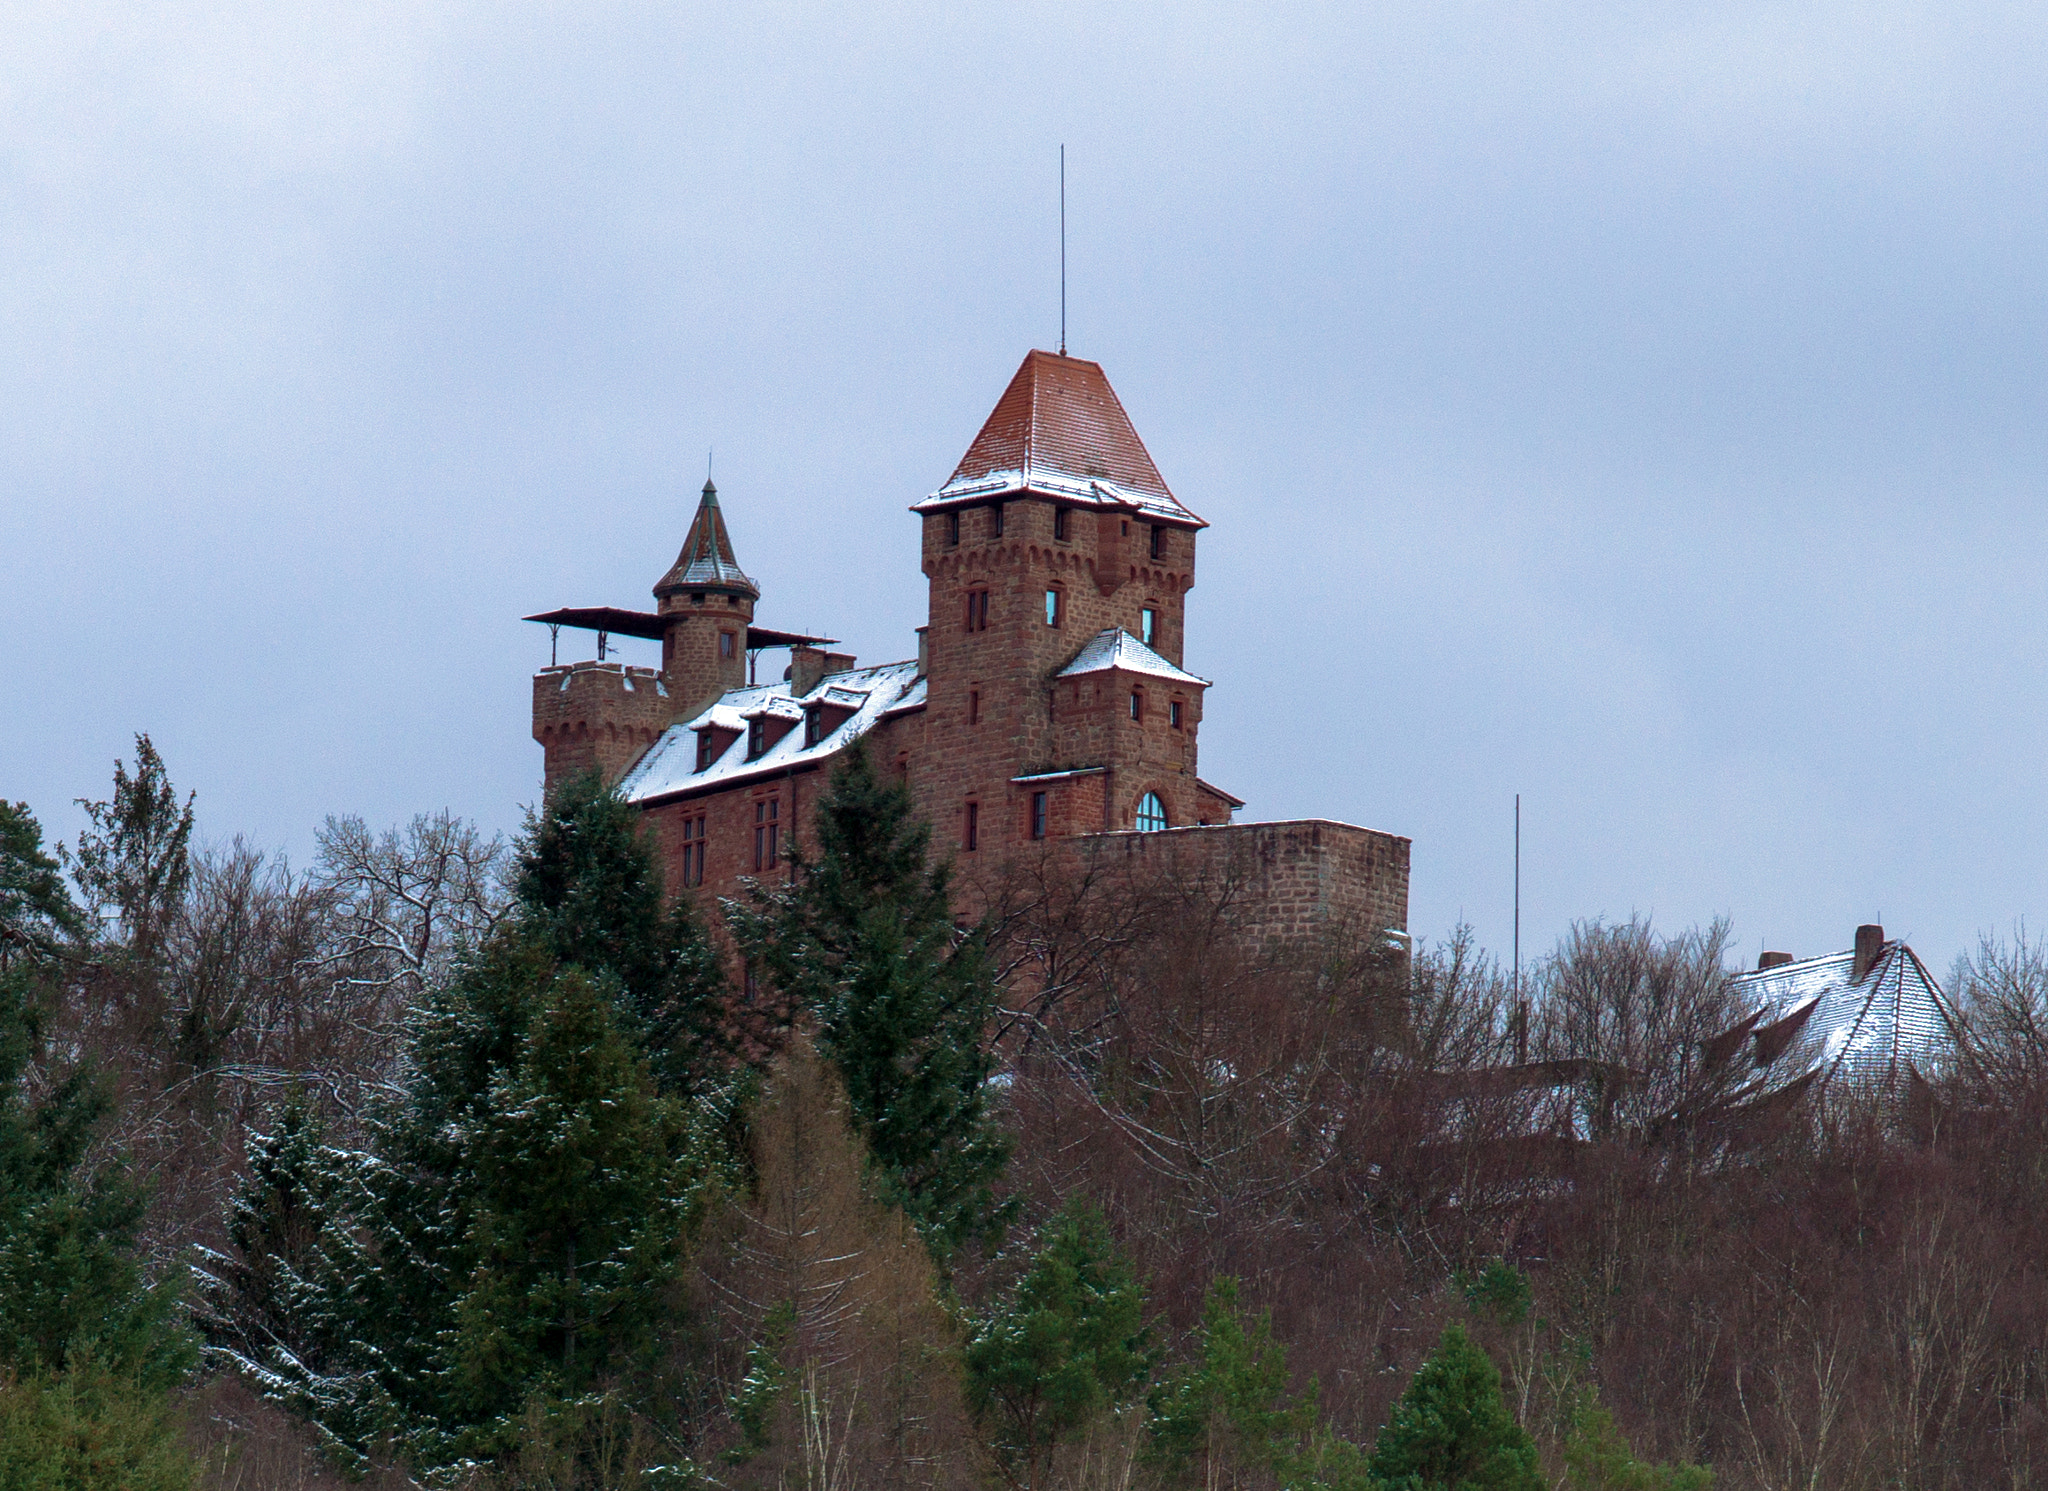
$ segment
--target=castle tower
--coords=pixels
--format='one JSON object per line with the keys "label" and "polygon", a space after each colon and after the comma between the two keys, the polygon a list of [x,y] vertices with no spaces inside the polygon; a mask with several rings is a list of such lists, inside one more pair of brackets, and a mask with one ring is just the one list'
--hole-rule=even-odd
{"label": "castle tower", "polygon": [[1182,670],[1185,592],[1193,585],[1196,533],[1207,524],[1173,497],[1098,363],[1035,350],[1026,358],[946,485],[913,508],[923,519],[923,569],[929,580],[927,759],[915,788],[938,836],[965,850],[1006,850],[1029,839],[1155,825],[1155,807],[1168,826],[1228,820],[1230,802],[1196,781],[1194,742],[1205,682]]}
{"label": "castle tower", "polygon": [[691,720],[728,690],[746,686],[747,631],[760,595],[759,587],[738,567],[713,483],[708,478],[702,490],[700,505],[676,562],[653,588],[663,625],[662,673],[677,721]]}

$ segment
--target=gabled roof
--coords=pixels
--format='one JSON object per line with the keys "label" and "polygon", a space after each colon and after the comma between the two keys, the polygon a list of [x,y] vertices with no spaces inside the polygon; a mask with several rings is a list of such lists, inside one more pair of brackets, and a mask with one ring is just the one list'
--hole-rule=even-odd
{"label": "gabled roof", "polygon": [[1136,510],[1148,517],[1196,527],[1208,526],[1172,495],[1102,370],[1096,362],[1035,350],[1029,353],[945,486],[912,508],[921,512],[1026,491],[1090,506]]}
{"label": "gabled roof", "polygon": [[1093,637],[1073,660],[1054,676],[1063,678],[1113,670],[1155,676],[1200,687],[1209,687],[1209,682],[1181,669],[1129,633],[1119,628],[1108,628]]}
{"label": "gabled roof", "polygon": [[[1748,1038],[1760,1045],[1785,1040],[1790,1057],[1780,1066],[1776,1052],[1759,1052],[1759,1065],[1770,1065],[1785,1077],[1814,1072],[1824,1081],[1839,1073],[1888,1081],[1903,1079],[1908,1066],[1924,1073],[1956,1049],[1959,1040],[1955,1018],[1933,975],[1903,941],[1885,941],[1860,980],[1854,978],[1854,953],[1846,951],[1737,975],[1730,987],[1740,1006],[1755,1010],[1765,1025]],[[1792,1018],[1810,1010],[1801,1021]]]}
{"label": "gabled roof", "polygon": [[[747,758],[747,721],[764,716],[799,721],[804,713],[787,680],[729,691],[692,721],[671,725],[622,778],[617,789],[626,801],[642,804],[735,784],[825,762],[884,719],[924,706],[926,685],[914,660],[827,675],[825,697],[832,703],[859,701],[853,713],[813,745],[804,745],[805,732],[791,729],[757,758]],[[698,731],[728,732],[726,748],[701,771],[697,770]]]}
{"label": "gabled roof", "polygon": [[700,498],[700,505],[675,563],[653,589],[657,598],[689,589],[715,589],[746,592],[758,600],[760,588],[738,568],[713,483],[707,479]]}

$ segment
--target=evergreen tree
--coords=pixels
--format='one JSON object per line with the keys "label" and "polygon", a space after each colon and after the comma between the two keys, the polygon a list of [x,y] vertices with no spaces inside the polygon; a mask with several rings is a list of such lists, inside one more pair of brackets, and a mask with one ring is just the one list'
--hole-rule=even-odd
{"label": "evergreen tree", "polygon": [[969,1405],[991,1425],[1000,1464],[1013,1485],[1032,1489],[1043,1483],[1051,1450],[1059,1442],[1076,1437],[1103,1414],[1138,1399],[1150,1372],[1143,1319],[1144,1295],[1099,1209],[1077,1195],[1045,1226],[1033,1263],[1011,1294],[982,1322],[966,1351]]}
{"label": "evergreen tree", "polygon": [[1692,1464],[1654,1465],[1637,1460],[1608,1410],[1588,1388],[1575,1407],[1564,1449],[1566,1491],[1712,1491],[1712,1471]]}
{"label": "evergreen tree", "polygon": [[1156,1455],[1170,1470],[1184,1472],[1200,1460],[1210,1467],[1205,1485],[1233,1484],[1232,1468],[1280,1469],[1316,1426],[1314,1388],[1299,1398],[1289,1398],[1285,1350],[1272,1338],[1269,1315],[1246,1321],[1238,1311],[1238,1280],[1220,1276],[1212,1281],[1205,1296],[1200,1359],[1153,1392],[1151,1432]]}
{"label": "evergreen tree", "polygon": [[684,896],[667,905],[660,864],[640,811],[607,788],[593,771],[561,784],[529,825],[520,845],[515,892],[520,923],[558,962],[614,978],[625,1027],[644,1052],[664,1092],[704,1099],[722,1093],[735,1051],[727,1018],[726,984],[717,955]]}
{"label": "evergreen tree", "polygon": [[122,947],[132,961],[147,965],[156,958],[172,916],[183,899],[191,877],[189,846],[194,823],[191,794],[181,806],[163,762],[147,734],[136,736],[136,770],[132,777],[117,759],[112,798],[100,801],[79,800],[90,822],[74,852],[60,852],[96,918],[114,917]]}
{"label": "evergreen tree", "polygon": [[31,967],[18,966],[0,975],[0,1368],[57,1373],[83,1358],[156,1389],[181,1378],[192,1362],[192,1344],[175,1320],[175,1290],[170,1283],[148,1285],[134,1257],[136,1233],[144,1212],[143,1194],[115,1167],[87,1177],[81,1167],[108,1100],[88,1072],[74,1070],[31,1099],[27,1074],[46,1059]]}
{"label": "evergreen tree", "polygon": [[940,1253],[969,1238],[992,1232],[1008,1215],[993,1192],[1007,1159],[1009,1145],[989,1109],[988,1082],[996,1063],[987,1041],[998,989],[981,931],[957,932],[951,914],[948,866],[928,864],[929,826],[915,817],[907,789],[878,778],[861,744],[846,752],[816,810],[817,859],[800,860],[796,884],[759,893],[757,905],[732,917],[743,950],[776,989],[815,1021],[820,1049],[840,1072],[862,1138],[888,1189]]}
{"label": "evergreen tree", "polygon": [[83,930],[83,920],[69,893],[56,860],[44,852],[41,827],[25,803],[0,802],[0,974],[21,960],[45,958]]}
{"label": "evergreen tree", "polygon": [[1435,1353],[1416,1373],[1378,1437],[1368,1468],[1375,1484],[1393,1491],[1544,1491],[1536,1450],[1528,1434],[1515,1422],[1501,1398],[1499,1373],[1484,1351],[1455,1323],[1447,1328]]}
{"label": "evergreen tree", "polygon": [[165,1396],[157,1393],[137,1394],[132,1380],[89,1362],[54,1377],[37,1372],[0,1380],[0,1491],[188,1491],[196,1469]]}

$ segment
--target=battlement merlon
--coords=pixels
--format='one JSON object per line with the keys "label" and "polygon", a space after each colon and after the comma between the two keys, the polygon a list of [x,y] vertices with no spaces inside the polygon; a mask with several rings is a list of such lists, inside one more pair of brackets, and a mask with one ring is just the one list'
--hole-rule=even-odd
{"label": "battlement merlon", "polygon": [[659,670],[611,662],[588,661],[542,669],[533,678],[532,737],[543,746],[545,757],[545,791],[552,792],[560,782],[583,771],[596,770],[607,784],[617,781],[674,720],[677,710]]}

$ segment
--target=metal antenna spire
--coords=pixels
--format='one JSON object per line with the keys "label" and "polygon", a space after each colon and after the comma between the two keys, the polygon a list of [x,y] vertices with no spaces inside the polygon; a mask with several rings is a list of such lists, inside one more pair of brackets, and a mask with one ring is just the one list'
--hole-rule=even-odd
{"label": "metal antenna spire", "polygon": [[1519,948],[1521,806],[1518,792],[1514,804],[1514,864],[1513,971],[1516,1031],[1517,1063],[1526,1066],[1528,1059],[1528,1010],[1522,995]]}
{"label": "metal antenna spire", "polygon": [[1066,356],[1067,288],[1065,161],[1065,148],[1063,142],[1060,147],[1059,195],[1060,199],[1060,336],[1058,350],[1061,356]]}

